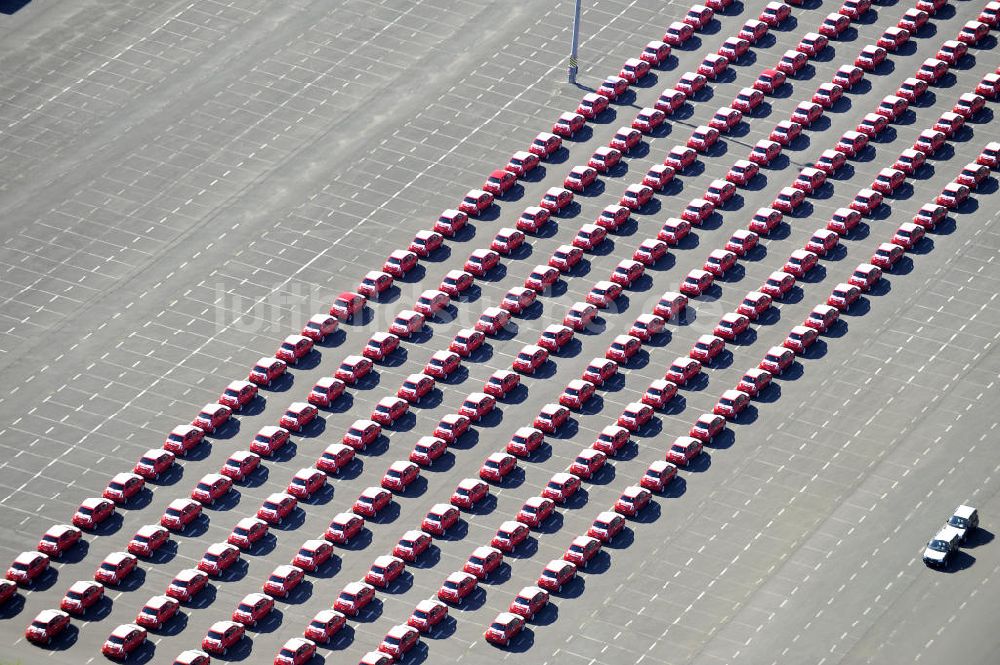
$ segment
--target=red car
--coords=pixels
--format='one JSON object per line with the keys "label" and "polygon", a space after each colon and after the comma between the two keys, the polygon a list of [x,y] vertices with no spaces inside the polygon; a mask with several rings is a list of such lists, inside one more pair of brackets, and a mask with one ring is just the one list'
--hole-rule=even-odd
{"label": "red car", "polygon": [[762,71],[752,86],[767,95],[772,94],[786,82],[787,77],[785,73],[777,69],[773,69],[769,68]]}
{"label": "red car", "polygon": [[819,256],[825,256],[839,245],[840,236],[836,233],[827,229],[820,229],[815,232],[805,244],[804,249]]}
{"label": "red car", "polygon": [[737,33],[737,37],[745,39],[752,44],[754,44],[768,33],[769,27],[764,21],[757,19],[749,19],[743,25]]}
{"label": "red car", "polygon": [[[289,431],[283,428],[275,426],[266,426],[261,428],[252,441],[250,445],[250,452],[259,455],[269,457],[286,444],[288,443],[290,436]],[[233,470],[235,473],[235,466]]]}
{"label": "red car", "polygon": [[552,499],[540,496],[535,496],[527,499],[516,516],[516,520],[530,527],[537,527],[542,523],[547,520],[554,510],[555,505]]}
{"label": "red car", "polygon": [[574,564],[579,568],[583,568],[601,549],[601,541],[594,537],[587,535],[576,537],[563,555],[563,559]]}
{"label": "red car", "polygon": [[532,427],[519,427],[511,437],[505,449],[509,453],[518,457],[527,458],[543,444],[544,436],[542,432]]}
{"label": "red car", "polygon": [[395,250],[389,256],[383,264],[382,270],[395,278],[400,278],[404,276],[413,269],[417,265],[419,258],[416,253],[408,250]]}
{"label": "red car", "polygon": [[808,63],[808,56],[804,53],[797,50],[787,50],[774,68],[788,76],[790,76],[796,73]]}
{"label": "red car", "polygon": [[922,226],[926,229],[933,228],[947,217],[947,208],[932,203],[923,205],[914,216],[912,220],[913,222]]}
{"label": "red car", "polygon": [[697,73],[709,79],[715,80],[721,74],[727,70],[729,62],[727,57],[717,54],[708,54],[699,65],[697,69]]}
{"label": "red car", "polygon": [[[450,499],[451,504],[456,507],[468,510],[473,509],[477,504],[488,496],[490,492],[489,485],[482,480],[474,478],[465,478],[457,486]],[[442,518],[436,519],[437,522],[443,523],[445,529],[452,524]],[[525,430],[536,431],[531,428],[521,428],[517,431]],[[458,519],[457,512],[452,523]],[[433,529],[429,532],[434,533]]]}
{"label": "red car", "polygon": [[714,335],[724,340],[733,341],[749,327],[750,320],[747,316],[736,312],[731,312],[724,315],[714,329]]}
{"label": "red car", "polygon": [[870,215],[882,205],[884,197],[880,192],[865,188],[859,191],[850,205],[850,208],[859,212],[863,215]]}
{"label": "red car", "polygon": [[443,235],[435,231],[421,230],[416,233],[408,248],[411,251],[421,258],[428,257],[443,245]]}
{"label": "red car", "polygon": [[284,643],[273,661],[274,665],[304,665],[312,660],[316,652],[316,644],[311,640],[306,638],[296,637],[288,640]]}
{"label": "red car", "polygon": [[731,268],[737,263],[737,255],[733,252],[726,249],[716,249],[711,252],[703,265],[703,270],[707,271],[715,277],[721,277]]}
{"label": "red car", "polygon": [[531,152],[525,151],[516,151],[509,161],[505,169],[513,173],[520,178],[524,177],[538,166],[540,162],[539,156]]}
{"label": "red car", "polygon": [[588,120],[596,118],[608,108],[609,102],[607,97],[593,93],[588,93],[583,97],[576,110],[576,112]]}
{"label": "red car", "polygon": [[[737,313],[746,316],[752,321],[757,320],[760,315],[771,307],[772,303],[772,296],[766,292],[752,291],[746,295],[737,308]],[[768,281],[772,279],[781,280],[773,285],[779,293],[784,293],[780,290],[784,285],[784,276],[791,278],[791,285],[794,285],[794,277],[783,272],[773,272]]]}
{"label": "red car", "polygon": [[864,46],[854,61],[854,65],[861,68],[862,70],[870,72],[875,70],[878,66],[884,62],[887,56],[887,50],[881,46],[868,44]]}
{"label": "red car", "polygon": [[708,126],[713,128],[722,133],[727,133],[742,122],[743,118],[743,113],[735,108],[725,107],[720,107],[710,120]]}
{"label": "red car", "polygon": [[699,4],[695,4],[690,7],[687,13],[683,18],[683,22],[691,26],[697,30],[704,28],[713,20],[714,14],[714,10]]}
{"label": "red car", "polygon": [[397,420],[405,415],[409,409],[409,403],[404,399],[397,396],[388,396],[382,398],[377,404],[371,415],[371,420],[378,423],[384,427],[390,426]]}
{"label": "red car", "polygon": [[835,13],[829,13],[817,30],[822,34],[830,38],[836,38],[848,28],[851,23],[851,19],[843,14]]}
{"label": "red car", "polygon": [[422,632],[429,632],[437,625],[446,619],[448,615],[448,610],[447,605],[436,599],[424,599],[418,603],[410,617],[408,618],[407,623]]}
{"label": "red car", "polygon": [[631,184],[626,189],[622,195],[619,202],[620,205],[630,210],[639,210],[653,199],[654,189],[644,184]]}
{"label": "red car", "polygon": [[366,518],[373,518],[392,501],[392,495],[389,491],[379,487],[368,487],[362,492],[352,506],[353,513]]}
{"label": "red car", "polygon": [[[653,492],[662,492],[677,475],[677,466],[670,462],[663,460],[658,460],[651,463],[644,474],[640,482],[640,486]],[[601,515],[610,515],[615,513],[602,513]],[[590,534],[596,537],[601,537],[597,534]]]}
{"label": "red car", "polygon": [[348,385],[353,385],[359,380],[368,374],[373,368],[373,362],[368,358],[363,356],[353,355],[348,355],[342,362],[335,373],[335,377],[339,379]]}
{"label": "red car", "polygon": [[232,409],[224,405],[216,403],[212,403],[204,406],[196,417],[191,423],[191,425],[199,428],[208,433],[212,433],[228,421],[232,414]]}
{"label": "red car", "polygon": [[375,559],[365,576],[365,582],[377,588],[387,588],[405,571],[405,564],[403,560],[397,557],[390,555],[382,555]]}
{"label": "red car", "polygon": [[[234,410],[238,409],[255,399],[258,393],[258,386],[252,382],[237,380],[231,382],[220,396],[218,402]],[[182,452],[196,445],[196,443],[183,448],[185,442],[184,435],[188,432],[192,432],[193,428],[188,430],[180,434],[180,441],[176,442],[181,445],[181,450],[173,452]]]}
{"label": "red car", "polygon": [[[181,425],[175,427],[166,438],[162,448],[176,455],[185,455],[187,451],[191,450],[203,440],[205,432],[201,428],[190,425]],[[243,382],[234,382],[230,384],[230,388],[235,384]]]}
{"label": "red car", "polygon": [[591,446],[594,450],[598,450],[607,455],[612,456],[628,444],[630,437],[630,430],[619,425],[609,425],[604,427]]}
{"label": "red car", "polygon": [[[833,289],[827,300],[827,305],[826,309],[822,309],[817,312],[815,308],[813,312],[819,314],[821,318],[821,325],[813,324],[814,318],[812,314],[804,323],[812,327],[816,327],[820,332],[825,332],[833,322],[827,323],[825,314],[835,321],[837,317],[836,312],[848,310],[853,303],[859,299],[861,291],[859,287],[846,283],[838,283]],[[822,305],[816,308],[822,308]],[[833,308],[833,312],[829,311]]]}
{"label": "red car", "polygon": [[307,500],[315,493],[321,491],[326,484],[327,478],[326,474],[318,469],[306,467],[297,471],[290,481],[286,488],[286,492],[300,500]]}
{"label": "red car", "polygon": [[532,374],[542,365],[548,360],[549,354],[547,350],[537,345],[530,344],[525,346],[519,351],[512,364],[513,370],[525,374]]}
{"label": "red car", "polygon": [[207,586],[209,577],[203,572],[196,569],[186,569],[179,572],[172,580],[166,589],[165,594],[182,601],[187,601],[194,597],[199,592]]}
{"label": "red car", "polygon": [[861,263],[854,271],[847,282],[858,287],[864,292],[869,291],[873,285],[881,279],[882,273],[882,269],[878,266],[866,263]]}
{"label": "red car", "polygon": [[480,348],[485,341],[485,334],[472,328],[463,328],[456,333],[449,345],[449,350],[456,353],[463,358],[467,358]]}
{"label": "red car", "polygon": [[227,654],[230,649],[243,639],[246,630],[243,625],[234,621],[216,621],[209,629],[201,644],[202,649],[212,654],[221,655]]}
{"label": "red car", "polygon": [[[714,412],[710,414],[702,414],[691,427],[688,436],[709,444],[725,427],[726,421],[723,413]],[[727,399],[721,410],[727,413],[738,414],[746,405],[746,401],[742,398],[736,399],[740,404],[736,404],[732,401],[737,397],[728,393],[737,391],[728,391],[722,396]]]}
{"label": "red car", "polygon": [[641,349],[642,341],[639,339],[630,335],[618,335],[611,343],[605,353],[605,357],[620,364],[625,364]]}
{"label": "red car", "polygon": [[143,490],[145,481],[143,477],[135,473],[122,472],[115,475],[109,482],[102,494],[104,498],[109,499],[119,505],[127,503],[131,498]]}
{"label": "red car", "polygon": [[177,600],[164,595],[159,595],[151,597],[139,612],[136,619],[136,624],[148,628],[160,628],[174,616],[176,615],[180,606]]}
{"label": "red car", "polygon": [[247,517],[241,519],[234,527],[232,531],[227,538],[227,542],[238,547],[242,550],[247,550],[253,547],[254,544],[266,537],[269,531],[269,526],[267,522],[255,517]]}
{"label": "red car", "polygon": [[583,259],[583,251],[581,248],[569,245],[559,245],[547,262],[549,266],[557,268],[561,273],[568,273],[571,269]]}
{"label": "red car", "polygon": [[404,381],[402,385],[397,391],[397,395],[411,403],[417,403],[424,396],[434,389],[436,381],[431,377],[421,372],[416,374],[410,374]]}
{"label": "red car", "polygon": [[757,368],[751,368],[744,373],[737,385],[736,389],[749,395],[755,397],[770,384],[771,378],[771,374],[764,370]]}
{"label": "red car", "polygon": [[706,125],[699,125],[693,130],[686,143],[687,147],[691,148],[699,152],[704,153],[708,151],[718,140],[720,136],[719,130]]}
{"label": "red car", "polygon": [[558,151],[562,145],[562,140],[560,136],[545,132],[541,132],[533,140],[529,148],[529,152],[543,159]]}
{"label": "red car", "polygon": [[803,36],[796,47],[796,50],[805,54],[809,57],[814,57],[823,51],[828,45],[830,39],[826,36],[813,32],[809,32]]}
{"label": "red car", "polygon": [[841,236],[845,236],[859,224],[861,220],[861,213],[855,210],[848,208],[838,208],[831,216],[826,226],[827,229],[836,233]]}
{"label": "red car", "polygon": [[713,275],[707,271],[696,269],[690,271],[680,286],[681,292],[692,297],[696,297],[701,295],[712,286],[713,280]]}
{"label": "red car", "polygon": [[517,176],[512,172],[500,169],[493,170],[481,189],[498,197],[510,190],[517,183]]}
{"label": "red car", "polygon": [[442,584],[437,593],[438,598],[442,601],[450,603],[460,604],[464,598],[477,589],[478,585],[478,579],[472,574],[461,571],[452,573],[448,576]]}
{"label": "red car", "polygon": [[729,182],[742,187],[745,186],[759,174],[759,168],[758,164],[752,161],[740,159],[736,161],[726,174],[725,178]]}
{"label": "red car", "polygon": [[567,408],[557,404],[547,404],[542,407],[532,423],[534,427],[546,433],[552,433],[559,429],[569,418],[569,411]]}
{"label": "red car", "polygon": [[923,227],[909,222],[900,225],[891,240],[892,243],[897,244],[908,250],[913,248],[924,236],[925,232]]}
{"label": "red car", "polygon": [[[89,608],[101,601],[106,593],[103,585],[97,582],[83,580],[72,584],[60,602],[60,610],[78,616],[83,616]],[[16,584],[12,588],[16,589]]]}
{"label": "red car", "polygon": [[680,436],[675,439],[666,453],[666,461],[685,467],[703,451],[703,444],[701,440],[686,436]]}
{"label": "red car", "polygon": [[641,402],[655,408],[662,409],[676,395],[677,389],[677,385],[664,379],[655,379],[648,387],[641,398]]}
{"label": "red car", "polygon": [[503,562],[503,556],[500,550],[496,548],[487,546],[482,546],[475,549],[463,567],[463,571],[474,575],[481,580],[486,578],[489,574],[497,569]]}
{"label": "red car", "polygon": [[616,421],[616,424],[627,429],[632,432],[637,431],[651,420],[654,414],[652,407],[641,402],[633,402],[626,405]]}
{"label": "red car", "polygon": [[779,375],[793,363],[794,359],[794,352],[782,346],[772,346],[766,353],[764,357],[759,363],[758,368],[768,371],[774,376]]}
{"label": "red car", "polygon": [[[343,292],[336,298],[331,306],[329,313],[341,320],[347,320],[364,309],[366,304],[366,300],[365,296],[354,292]],[[251,375],[250,381],[255,380]]]}
{"label": "red car", "polygon": [[549,562],[543,570],[537,581],[537,585],[543,589],[553,592],[558,592],[562,590],[563,586],[575,577],[577,569],[573,563],[561,559],[557,559]]}
{"label": "red car", "polygon": [[113,659],[125,660],[132,653],[138,649],[146,642],[147,632],[145,628],[134,624],[122,624],[115,628],[103,644],[101,650],[103,655]]}
{"label": "red car", "polygon": [[440,233],[446,237],[454,237],[468,222],[468,214],[460,210],[446,209],[439,217],[434,225],[433,230]]}
{"label": "red car", "polygon": [[682,92],[674,88],[666,88],[661,93],[653,107],[669,115],[686,102],[687,96]]}
{"label": "red car", "polygon": [[226,495],[231,489],[233,485],[233,480],[226,476],[216,473],[209,473],[202,477],[201,479],[191,491],[191,498],[199,502],[204,505],[210,505],[220,498]]}
{"label": "red car", "polygon": [[537,345],[552,353],[556,352],[572,340],[574,336],[574,330],[566,325],[556,324],[551,324],[541,333]]}
{"label": "red car", "polygon": [[442,350],[434,353],[425,365],[423,372],[427,375],[439,380],[447,379],[451,374],[458,370],[461,365],[461,358],[457,353],[447,350]]}
{"label": "red car", "polygon": [[300,432],[318,416],[318,408],[307,402],[292,402],[279,419],[280,426],[291,431]]}
{"label": "red car", "polygon": [[594,152],[588,161],[588,166],[593,168],[599,173],[606,173],[616,166],[620,162],[622,155],[621,151],[615,148],[604,146],[599,146]]}
{"label": "red car", "polygon": [[491,270],[499,264],[500,260],[500,255],[496,251],[489,249],[477,249],[472,252],[464,265],[464,270],[477,277],[484,277]]}
{"label": "red car", "polygon": [[445,414],[433,431],[433,435],[444,440],[448,444],[454,443],[457,440],[468,430],[470,423],[469,418],[460,414]]}
{"label": "red car", "polygon": [[169,531],[164,527],[157,524],[141,526],[127,545],[127,551],[132,554],[138,556],[151,556],[170,539]]}
{"label": "red car", "polygon": [[378,646],[378,651],[387,654],[396,662],[402,661],[405,655],[413,649],[419,641],[419,631],[408,625],[397,625],[391,628]]}
{"label": "red car", "polygon": [[564,179],[563,185],[567,189],[577,192],[582,192],[597,179],[597,170],[589,166],[574,166]]}
{"label": "red car", "polygon": [[737,94],[734,100],[731,104],[732,108],[740,111],[745,114],[749,114],[763,102],[764,98],[764,93],[756,88],[744,87]]}
{"label": "red car", "polygon": [[447,443],[443,440],[439,438],[430,436],[424,436],[419,439],[410,453],[408,459],[413,462],[422,466],[431,466],[435,460],[440,458],[447,451]]}
{"label": "red car", "polygon": [[364,582],[359,582],[348,583],[336,598],[333,609],[355,618],[375,597],[376,592],[374,587]]}
{"label": "red car", "polygon": [[779,155],[781,154],[781,145],[774,140],[764,139],[757,142],[748,157],[749,161],[759,165],[767,165]]}
{"label": "red car", "polygon": [[871,0],[845,0],[838,11],[838,12],[854,20],[858,19],[871,8]]}
{"label": "red car", "polygon": [[197,568],[211,576],[218,576],[237,562],[241,558],[240,549],[234,545],[227,543],[214,543],[207,548],[197,565]]}
{"label": "red car", "polygon": [[788,120],[782,120],[776,124],[770,133],[769,138],[783,146],[789,146],[801,133],[802,127],[799,123]]}
{"label": "red car", "polygon": [[664,374],[664,379],[673,383],[679,386],[683,386],[690,380],[701,373],[702,366],[699,361],[689,357],[679,357],[673,361]]}
{"label": "red car", "polygon": [[[737,61],[750,49],[750,42],[746,39],[734,36],[726,39],[717,51],[717,54],[727,58],[731,64]],[[729,0],[713,0],[720,3],[723,2],[729,2]]]}
{"label": "red car", "polygon": [[364,529],[365,522],[363,518],[351,512],[343,512],[335,516],[331,521],[324,533],[324,538],[329,541],[335,544],[346,544]]}
{"label": "red car", "polygon": [[521,314],[535,303],[538,294],[534,290],[523,287],[513,287],[505,294],[500,303],[500,307],[514,314]]}
{"label": "red car", "polygon": [[673,21],[668,27],[663,37],[664,42],[674,47],[683,45],[689,39],[694,35],[694,28],[689,24],[677,21]]}
{"label": "red car", "polygon": [[619,497],[614,506],[615,512],[627,516],[635,516],[651,501],[652,495],[650,491],[639,486],[628,486]]}
{"label": "red car", "polygon": [[597,386],[601,386],[608,380],[616,375],[618,371],[618,365],[615,361],[605,358],[594,358],[588,365],[583,372],[581,378]]}
{"label": "red car", "polygon": [[282,492],[270,494],[261,505],[256,512],[257,517],[271,525],[283,523],[284,518],[297,508],[297,500],[292,496]]}
{"label": "red car", "polygon": [[697,159],[697,153],[694,148],[683,146],[674,146],[668,153],[664,160],[663,164],[669,166],[677,171],[681,171],[695,163]]}
{"label": "red car", "polygon": [[517,547],[529,537],[529,528],[523,523],[516,521],[504,521],[498,528],[491,541],[491,546],[496,548],[502,552],[507,553],[513,552]]}
{"label": "red car", "polygon": [[818,337],[818,332],[813,328],[805,326],[794,326],[791,330],[784,341],[783,346],[791,349],[798,354],[802,354]]}
{"label": "red car", "polygon": [[470,190],[465,196],[459,206],[459,211],[473,217],[479,217],[482,213],[493,205],[494,201],[494,197],[491,193],[481,190]]}
{"label": "red car", "polygon": [[576,302],[568,309],[562,323],[576,331],[585,330],[593,321],[597,315],[597,309],[594,305],[584,302]]}
{"label": "red car", "polygon": [[667,243],[656,238],[650,238],[643,241],[633,253],[633,260],[637,261],[646,266],[653,266],[669,253]]}
{"label": "red car", "polygon": [[638,339],[644,342],[663,332],[665,328],[665,321],[661,316],[654,314],[641,314],[633,323],[627,335]]}
{"label": "red car", "polygon": [[595,388],[592,383],[578,379],[572,379],[559,397],[559,403],[562,405],[572,409],[580,409],[586,404],[595,393]]}
{"label": "red car", "polygon": [[381,486],[386,489],[398,492],[405,492],[406,488],[419,477],[419,467],[413,462],[407,460],[393,462],[383,476],[380,482]]}
{"label": "red car", "polygon": [[509,393],[520,385],[520,377],[517,373],[510,370],[496,370],[486,382],[482,391],[499,399],[505,398]]}
{"label": "red car", "polygon": [[14,560],[6,572],[5,578],[22,586],[30,586],[48,570],[50,562],[50,556],[40,552],[21,552]]}
{"label": "red car", "polygon": [[561,114],[552,127],[552,133],[562,137],[572,138],[585,125],[586,121],[583,115],[573,112],[566,112]]}
{"label": "red car", "polygon": [[663,41],[651,41],[647,43],[639,57],[643,60],[647,62],[652,66],[656,66],[668,59],[671,53],[671,47]]}
{"label": "red car", "polygon": [[[768,278],[762,286],[760,292],[768,298],[766,310],[771,304],[770,298],[781,298],[793,288],[795,284],[795,277],[790,273],[783,271],[774,271]],[[742,313],[747,313],[741,304],[739,311]]]}
{"label": "red car", "polygon": [[647,134],[652,132],[665,121],[666,115],[663,111],[652,107],[643,107],[636,115],[631,124],[631,127]]}
{"label": "red car", "polygon": [[914,175],[926,162],[926,156],[923,152],[910,148],[906,148],[896,160],[892,167],[894,169],[902,172],[907,176]]}
{"label": "red car", "polygon": [[794,250],[784,265],[783,270],[797,278],[801,278],[818,264],[818,256],[812,252],[800,249],[801,250]]}
{"label": "red car", "polygon": [[607,460],[607,454],[594,448],[584,448],[577,456],[567,469],[566,471],[583,479],[589,479],[603,468]]}
{"label": "red car", "polygon": [[547,289],[551,287],[558,281],[560,273],[558,269],[548,265],[537,265],[525,280],[524,286],[534,290],[538,293],[542,293]]}
{"label": "red car", "polygon": [[168,529],[178,532],[183,531],[190,523],[199,518],[202,513],[202,505],[193,499],[175,499],[168,505],[160,519],[160,524]]}

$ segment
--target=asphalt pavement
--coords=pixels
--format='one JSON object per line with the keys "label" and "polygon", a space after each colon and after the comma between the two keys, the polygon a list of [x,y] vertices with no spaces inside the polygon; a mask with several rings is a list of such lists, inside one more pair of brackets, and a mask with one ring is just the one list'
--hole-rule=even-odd
{"label": "asphalt pavement", "polygon": [[[0,522],[7,531],[0,548],[11,560],[138,458],[292,333],[464,195],[688,10],[685,5],[634,0],[584,3],[578,87],[564,82],[573,3],[416,2],[264,3],[74,3],[72,7],[36,0],[0,20],[4,42],[0,204],[0,366],[9,380],[0,397]],[[634,437],[633,442],[528,541],[404,661],[492,662],[525,656],[538,663],[860,663],[960,659],[989,664],[1000,645],[990,622],[1000,608],[991,587],[1000,563],[992,542],[999,502],[996,433],[998,226],[993,175],[826,333],[595,559],[505,651],[486,644],[481,634],[491,620],[656,458],[841,281],[999,134],[989,105],[760,321]],[[547,227],[365,380],[176,541],[48,650],[22,639],[24,626],[131,537],[282,412],[412,302],[561,179],[767,3],[736,3],[506,196],[333,338],[126,508],[112,524],[65,556],[43,580],[0,609],[6,660],[90,663],[108,634],[245,517],[448,342],[619,195],[837,7],[827,2],[804,6],[669,120]],[[549,402],[621,333],[775,195],[981,10],[981,3],[963,0],[942,9],[916,37],[877,69],[602,315],[428,470],[350,548],[343,548],[222,660],[266,661],[421,518]],[[128,662],[170,662],[299,549],[438,422],[632,252],[844,64],[912,6],[901,2],[877,5],[650,203],[469,361],[259,547],[191,604]],[[590,403],[459,524],[315,659],[356,661],[428,596],[630,402],[805,241],[997,63],[995,30],[936,86],[702,297],[636,356]],[[919,559],[923,544],[962,501],[979,505],[983,528],[946,573],[928,570]]]}

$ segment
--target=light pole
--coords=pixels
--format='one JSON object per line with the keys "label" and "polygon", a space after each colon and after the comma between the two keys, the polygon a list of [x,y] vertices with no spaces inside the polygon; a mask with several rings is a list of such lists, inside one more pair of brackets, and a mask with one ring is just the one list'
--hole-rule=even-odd
{"label": "light pole", "polygon": [[568,73],[568,79],[570,83],[575,84],[578,71],[577,59],[577,55],[579,40],[579,32],[581,8],[581,4],[582,0],[575,0],[575,10],[573,26],[571,54],[570,57]]}

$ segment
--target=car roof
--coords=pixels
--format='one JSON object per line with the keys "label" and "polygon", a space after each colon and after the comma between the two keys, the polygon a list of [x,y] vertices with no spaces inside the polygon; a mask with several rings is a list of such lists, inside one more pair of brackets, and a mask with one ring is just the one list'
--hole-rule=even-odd
{"label": "car roof", "polygon": [[964,504],[959,506],[955,509],[954,516],[955,516],[967,519],[971,517],[976,512],[976,508]]}

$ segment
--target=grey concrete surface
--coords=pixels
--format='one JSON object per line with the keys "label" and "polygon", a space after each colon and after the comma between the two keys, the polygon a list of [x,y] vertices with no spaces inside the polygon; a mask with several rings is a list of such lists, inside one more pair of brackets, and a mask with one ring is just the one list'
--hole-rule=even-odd
{"label": "grey concrete surface", "polygon": [[[401,2],[62,5],[36,0],[0,20],[4,43],[0,183],[0,365],[9,381],[0,394],[1,551],[11,560],[123,469],[299,327],[497,167],[688,8],[682,4],[608,0],[584,4],[580,88],[564,83],[572,3]],[[861,261],[999,134],[988,108],[744,338],[634,438],[634,444],[527,543],[404,662],[490,662],[525,656],[538,663],[861,663],[961,659],[988,664],[999,646],[990,622],[995,613],[997,479],[996,434],[998,236],[994,176],[847,314],[689,470],[596,559],[506,651],[487,645],[481,631],[506,605],[704,411]],[[632,154],[555,223],[395,356],[252,480],[177,541],[176,551],[147,563],[100,613],[74,623],[72,634],[43,651],[20,638],[26,624],[182,495],[366,340],[547,190],[764,6],[737,3],[540,170],[373,307],[364,323],[348,324],[284,382],[121,513],[121,523],[67,556],[43,582],[0,610],[6,661],[92,662],[106,636],[244,517],[439,349],[640,176],[837,7],[828,1],[804,7]],[[635,285],[589,330],[457,445],[353,547],[344,549],[224,660],[266,661],[395,541],[550,400],[665,290],[673,288],[806,165],[980,10],[980,3],[963,0],[946,8],[747,188]],[[490,343],[321,496],[193,604],[128,662],[171,662],[312,537],[471,392],[656,230],[813,91],[911,5],[879,4],[665,193],[515,321],[515,332]],[[471,514],[315,660],[354,662],[457,568],[655,378],[871,179],[998,61],[992,35],[941,83],[706,296],[692,301],[690,317],[653,342],[512,480],[492,489],[496,504]],[[981,506],[984,529],[949,573],[924,569],[919,550],[954,506],[966,500]]]}

